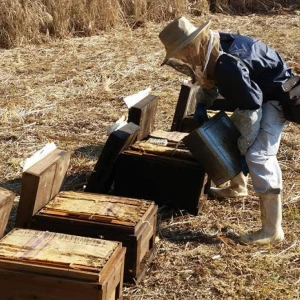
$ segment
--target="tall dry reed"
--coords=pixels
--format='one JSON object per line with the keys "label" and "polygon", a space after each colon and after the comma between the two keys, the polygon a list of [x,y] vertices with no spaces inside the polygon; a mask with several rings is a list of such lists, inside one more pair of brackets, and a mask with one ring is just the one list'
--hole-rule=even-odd
{"label": "tall dry reed", "polygon": [[85,36],[94,34],[100,30],[106,30],[114,26],[122,21],[122,14],[118,0],[83,0],[79,1],[71,0],[42,0],[48,12],[53,16],[53,21],[51,33],[62,38],[71,34],[74,35]]}
{"label": "tall dry reed", "polygon": [[34,43],[48,40],[50,36],[62,38],[69,36],[88,36],[99,33],[99,31],[108,29],[124,22],[141,21],[143,22],[148,20],[157,22],[170,19],[185,14],[200,15],[209,11],[218,12],[228,12],[230,13],[252,11],[262,11],[266,12],[280,8],[282,5],[295,7],[297,1],[300,8],[299,0],[213,0],[97,0],[0,0],[0,47],[7,48],[20,45],[23,43]]}
{"label": "tall dry reed", "polygon": [[40,25],[43,21],[44,11],[43,6],[38,1],[22,0],[24,1],[10,0],[0,0],[0,47],[4,48],[8,48],[19,45],[23,43],[32,42],[36,42],[41,41],[40,30]]}

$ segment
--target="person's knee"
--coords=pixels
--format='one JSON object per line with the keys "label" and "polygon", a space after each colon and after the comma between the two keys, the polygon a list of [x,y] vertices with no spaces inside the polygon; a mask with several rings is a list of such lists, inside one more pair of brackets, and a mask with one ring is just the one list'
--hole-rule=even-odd
{"label": "person's knee", "polygon": [[259,153],[252,151],[247,151],[246,156],[245,154],[246,161],[249,167],[249,164],[261,164],[264,160],[264,156]]}

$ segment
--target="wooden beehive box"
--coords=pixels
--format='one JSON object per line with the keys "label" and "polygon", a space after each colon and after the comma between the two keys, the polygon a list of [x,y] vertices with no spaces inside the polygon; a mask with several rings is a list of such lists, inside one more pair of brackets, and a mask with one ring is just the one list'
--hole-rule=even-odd
{"label": "wooden beehive box", "polygon": [[124,278],[125,282],[139,282],[142,278],[146,270],[146,263],[153,257],[155,246],[156,225],[157,215],[157,207],[154,202],[113,196],[79,192],[60,192],[57,196],[41,209],[33,218],[31,224],[31,228],[42,230],[47,230],[95,238],[100,237],[107,240],[113,240],[122,242],[123,246],[127,248],[125,261]]}
{"label": "wooden beehive box", "polygon": [[[148,261],[154,252],[155,246],[157,207],[154,202],[131,199],[91,193],[73,192],[59,192],[59,188],[65,175],[66,170],[69,162],[69,154],[60,150],[50,154],[23,173],[22,180],[22,186],[19,207],[17,214],[17,227],[22,228],[31,228],[84,236],[89,237],[98,237],[102,236],[106,239],[114,240],[122,242],[128,249],[125,261],[125,281],[140,281],[144,274],[146,269],[145,263]],[[63,166],[63,168],[58,168],[58,166]]]}
{"label": "wooden beehive box", "polygon": [[87,238],[56,233],[31,230],[27,229],[14,229],[0,241],[0,272],[1,300],[8,300],[14,299],[27,300],[37,299],[46,300],[81,300],[85,299],[94,300],[111,300],[122,299],[122,292],[125,248],[122,248],[121,243],[96,239]]}
{"label": "wooden beehive box", "polygon": [[3,236],[8,222],[9,216],[13,205],[14,197],[15,199],[15,194],[5,189],[1,188],[0,189],[0,238]]}
{"label": "wooden beehive box", "polygon": [[140,141],[135,143],[131,147],[120,154],[116,162],[116,175],[114,185],[114,194],[129,197],[153,200],[159,205],[168,205],[187,210],[191,214],[197,215],[200,211],[207,198],[207,176],[204,169],[195,159],[186,147],[181,140],[188,134],[177,132],[167,132],[158,130],[150,134],[149,138],[155,138],[158,143],[165,141],[165,145],[155,145],[147,141]]}

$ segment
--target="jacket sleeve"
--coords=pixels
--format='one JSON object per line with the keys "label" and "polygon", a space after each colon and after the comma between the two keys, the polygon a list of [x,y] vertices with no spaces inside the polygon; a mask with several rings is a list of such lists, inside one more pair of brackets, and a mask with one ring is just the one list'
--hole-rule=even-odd
{"label": "jacket sleeve", "polygon": [[217,86],[220,93],[224,98],[229,100],[238,108],[244,110],[251,109],[249,110],[254,110],[258,109],[262,106],[263,96],[262,92],[258,85],[250,78],[248,69],[242,62],[231,57],[223,53],[219,58],[216,65],[215,74],[217,82]]}

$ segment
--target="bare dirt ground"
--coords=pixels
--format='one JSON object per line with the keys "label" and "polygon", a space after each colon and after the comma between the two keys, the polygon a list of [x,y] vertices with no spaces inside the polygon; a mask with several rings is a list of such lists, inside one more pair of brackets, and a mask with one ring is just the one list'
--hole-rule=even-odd
{"label": "bare dirt ground", "polygon": [[[64,189],[81,190],[94,166],[106,140],[106,126],[116,121],[127,109],[121,98],[151,86],[152,94],[160,96],[156,125],[157,129],[169,130],[183,77],[168,68],[159,66],[165,54],[157,35],[165,24],[148,24],[133,31],[128,28],[118,28],[98,36],[57,41],[47,45],[26,46],[10,50],[0,50],[0,186],[12,190],[18,196],[20,192],[22,168],[20,163],[51,140],[60,148],[72,152],[72,157]],[[284,129],[281,148],[278,155],[283,172],[284,183],[283,200],[283,225],[286,236],[285,241],[275,246],[246,246],[236,243],[234,237],[240,232],[253,230],[260,226],[258,201],[249,184],[250,196],[241,200],[208,201],[200,216],[191,216],[184,212],[159,208],[157,254],[144,279],[138,286],[124,286],[124,295],[134,299],[300,299],[300,248],[299,233],[300,209],[299,126],[288,123]],[[211,18],[213,29],[250,35],[260,39],[276,48],[296,72],[300,74],[300,11],[292,14],[265,16],[255,14],[247,16],[209,15],[193,19],[197,25]],[[7,230],[13,227],[18,201],[17,197]]]}

